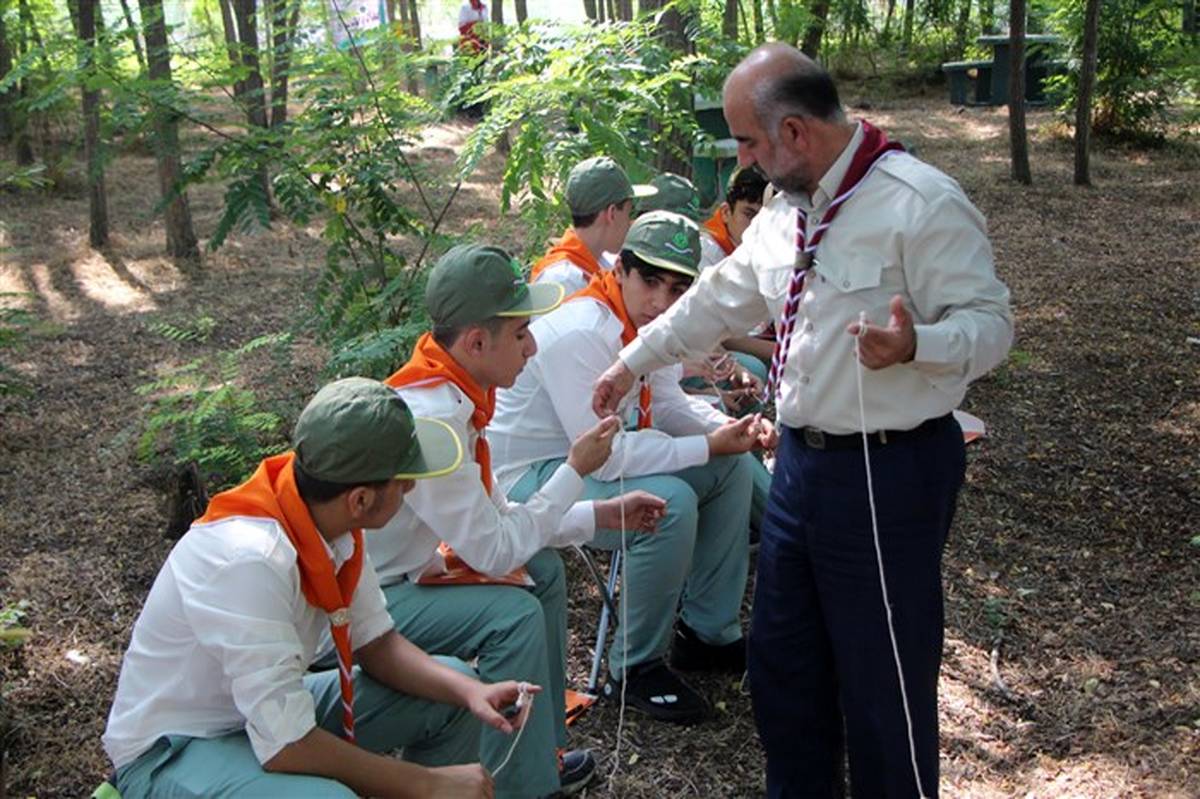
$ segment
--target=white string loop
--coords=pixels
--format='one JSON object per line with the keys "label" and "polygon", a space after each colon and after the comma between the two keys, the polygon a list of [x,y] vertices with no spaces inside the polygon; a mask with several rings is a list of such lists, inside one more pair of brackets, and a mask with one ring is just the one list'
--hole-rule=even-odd
{"label": "white string loop", "polygon": [[916,754],[915,738],[904,676],[897,642],[882,556],[872,478],[863,385],[863,369],[861,357],[861,340],[866,331],[867,319],[865,312],[860,312],[858,334],[855,339],[855,350],[856,374],[865,470],[874,544],[882,596],[893,655],[899,682],[902,703],[906,724],[912,770],[920,799],[928,799],[923,789]]}

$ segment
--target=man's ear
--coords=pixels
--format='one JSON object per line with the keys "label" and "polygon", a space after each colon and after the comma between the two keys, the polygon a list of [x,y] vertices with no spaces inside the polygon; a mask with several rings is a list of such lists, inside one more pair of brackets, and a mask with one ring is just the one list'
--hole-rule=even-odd
{"label": "man's ear", "polygon": [[460,343],[464,352],[469,355],[481,355],[487,351],[489,342],[489,336],[486,330],[481,326],[470,326],[463,331],[460,338]]}
{"label": "man's ear", "polygon": [[787,116],[780,121],[780,140],[783,145],[794,151],[802,151],[807,150],[810,132],[807,119],[797,116]]}
{"label": "man's ear", "polygon": [[342,496],[345,508],[353,523],[357,526],[370,512],[376,501],[376,492],[371,486],[359,485],[345,492]]}

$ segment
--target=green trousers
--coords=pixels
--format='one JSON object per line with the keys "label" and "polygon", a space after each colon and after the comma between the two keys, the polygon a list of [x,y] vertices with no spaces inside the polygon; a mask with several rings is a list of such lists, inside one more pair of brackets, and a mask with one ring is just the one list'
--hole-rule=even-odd
{"label": "green trousers", "polygon": [[[667,501],[666,514],[655,533],[627,533],[624,582],[620,595],[620,615],[609,657],[609,670],[615,679],[623,679],[625,668],[666,656],[678,607],[683,621],[708,643],[727,644],[741,638],[740,609],[748,572],[748,528],[753,482],[752,456],[717,457],[707,464],[673,473],[624,479],[624,491],[642,489]],[[524,501],[553,474],[564,459],[553,459],[532,465],[508,494],[515,501]],[[605,482],[586,477],[583,499],[611,498],[622,491],[621,481]],[[621,549],[620,531],[599,530],[592,545],[607,550]]]}
{"label": "green trousers", "polygon": [[[117,771],[116,786],[124,799],[217,799],[223,797],[295,797],[329,799],[353,799],[357,794],[342,783],[321,777],[267,772],[257,760],[244,730],[213,738],[196,738],[179,735],[162,736],[146,753]],[[481,725],[467,710],[405,695],[377,682],[354,667],[355,732],[358,745],[373,752],[388,753],[401,748],[405,760],[432,767],[477,761]],[[306,675],[304,685],[315,696],[317,725],[335,734],[341,735],[341,694],[336,670]],[[464,673],[474,674],[465,664],[451,658],[438,659]]]}
{"label": "green trousers", "polygon": [[[544,690],[536,697],[524,731],[510,760],[496,780],[496,797],[524,797],[549,795],[559,789],[556,747],[566,747],[566,734],[564,714],[566,614],[566,593],[564,565],[557,552],[543,549],[526,566],[536,585],[530,589],[489,585],[420,586],[407,581],[384,587],[388,608],[400,634],[424,650],[475,661],[482,681],[524,680],[541,686]],[[512,737],[485,727],[480,740],[479,760],[491,770],[499,766],[511,748]]]}

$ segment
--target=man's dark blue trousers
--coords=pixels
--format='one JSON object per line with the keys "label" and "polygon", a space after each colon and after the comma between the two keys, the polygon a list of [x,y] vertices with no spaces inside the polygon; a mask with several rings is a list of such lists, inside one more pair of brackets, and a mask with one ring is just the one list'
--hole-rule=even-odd
{"label": "man's dark blue trousers", "polygon": [[[782,428],[770,499],[763,521],[749,645],[749,677],[757,728],[766,753],[768,796],[772,799],[843,796],[843,758],[848,750],[852,796],[858,799],[918,797],[901,692],[882,596],[872,528],[861,439],[824,440],[792,428]],[[937,684],[943,641],[942,555],[966,465],[961,429],[949,414],[881,444],[876,434],[869,454],[884,569],[911,716],[917,764],[925,796],[937,796],[938,764]]]}

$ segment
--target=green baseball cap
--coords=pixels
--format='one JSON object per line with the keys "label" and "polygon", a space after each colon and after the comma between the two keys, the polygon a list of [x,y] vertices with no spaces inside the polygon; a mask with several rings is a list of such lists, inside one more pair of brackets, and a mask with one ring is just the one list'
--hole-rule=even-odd
{"label": "green baseball cap", "polygon": [[573,168],[568,177],[565,194],[571,213],[576,216],[584,216],[597,213],[614,204],[620,204],[630,199],[650,196],[658,192],[653,186],[632,184],[624,170],[611,157],[601,156],[584,160]]}
{"label": "green baseball cap", "polygon": [[700,216],[700,195],[698,189],[690,180],[674,173],[666,172],[655,177],[651,184],[657,189],[657,193],[642,200],[639,204],[639,214],[655,210],[666,210],[680,214],[694,221],[698,221]]}
{"label": "green baseball cap", "polygon": [[460,326],[481,323],[496,316],[509,317],[529,316],[547,313],[561,303],[564,293],[563,285],[547,282],[531,285],[527,283],[520,263],[502,248],[486,245],[466,244],[454,247],[441,257],[430,272],[425,293],[426,309],[435,325]]}
{"label": "green baseball cap", "polygon": [[631,251],[644,261],[655,266],[694,277],[698,276],[701,255],[700,232],[696,223],[680,214],[669,211],[650,211],[638,217],[633,223],[625,239],[623,249]]}
{"label": "green baseball cap", "polygon": [[300,414],[292,437],[297,460],[306,474],[317,479],[338,484],[358,484],[392,479],[413,479],[437,477],[452,473],[461,463],[463,452],[459,438],[449,426],[438,420],[414,416],[398,392],[381,382],[363,377],[352,377],[336,381],[321,388]]}

